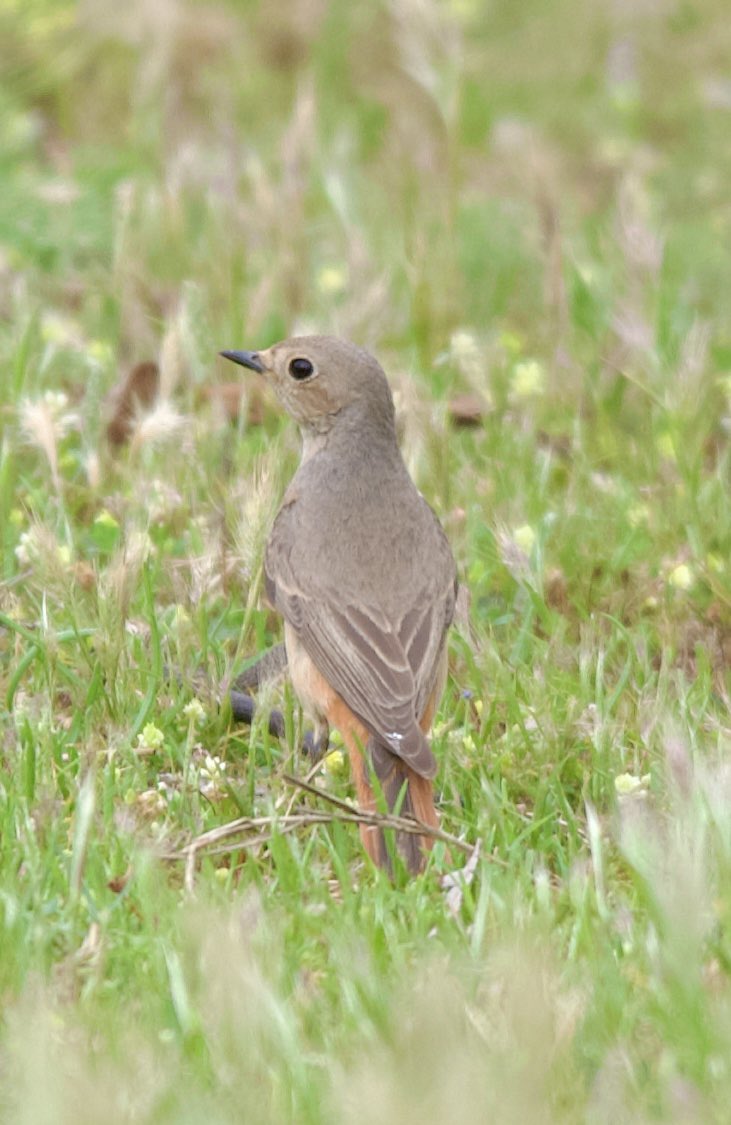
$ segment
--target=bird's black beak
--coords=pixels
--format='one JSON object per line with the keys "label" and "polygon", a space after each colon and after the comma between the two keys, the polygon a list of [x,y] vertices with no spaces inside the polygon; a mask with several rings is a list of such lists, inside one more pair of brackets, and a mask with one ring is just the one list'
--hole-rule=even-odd
{"label": "bird's black beak", "polygon": [[225,350],[218,353],[222,356],[238,364],[246,367],[260,373],[264,373],[264,368],[260,360],[257,352],[251,351],[231,351]]}

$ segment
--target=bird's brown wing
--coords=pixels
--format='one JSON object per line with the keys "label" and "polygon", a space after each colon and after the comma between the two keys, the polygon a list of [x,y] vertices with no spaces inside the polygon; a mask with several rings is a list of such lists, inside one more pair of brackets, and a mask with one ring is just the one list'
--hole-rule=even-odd
{"label": "bird's brown wing", "polygon": [[291,566],[290,552],[275,533],[269,541],[265,563],[266,591],[273,606],[281,612],[324,677],[376,739],[409,764],[417,772],[426,778],[435,775],[436,762],[417,720],[433,686],[436,667],[453,606],[453,590],[438,591],[438,597],[420,597],[414,606],[405,607],[400,622],[393,626],[373,607],[354,604],[334,591],[320,589],[316,581],[313,589],[303,590]]}

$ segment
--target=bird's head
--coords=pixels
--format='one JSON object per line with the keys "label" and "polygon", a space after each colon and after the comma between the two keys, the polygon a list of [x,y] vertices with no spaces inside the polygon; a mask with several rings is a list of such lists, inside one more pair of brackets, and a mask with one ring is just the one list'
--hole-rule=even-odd
{"label": "bird's head", "polygon": [[363,413],[369,420],[393,426],[393,402],[390,389],[382,368],[368,352],[347,341],[335,337],[314,335],[289,338],[261,351],[221,351],[222,356],[262,374],[271,385],[284,406],[303,428],[323,433],[330,429],[338,417],[344,414]]}

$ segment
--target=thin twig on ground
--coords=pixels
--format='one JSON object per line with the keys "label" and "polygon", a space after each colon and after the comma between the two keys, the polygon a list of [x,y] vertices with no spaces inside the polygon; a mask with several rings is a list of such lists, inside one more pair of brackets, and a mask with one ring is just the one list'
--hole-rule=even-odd
{"label": "thin twig on ground", "polygon": [[[375,827],[431,837],[442,841],[472,858],[475,850],[474,846],[441,829],[430,826],[414,818],[365,810],[318,788],[307,780],[283,773],[282,780],[300,790],[325,801],[332,807],[329,811],[310,809],[258,817],[241,817],[199,835],[180,848],[163,854],[161,858],[170,861],[185,861],[185,885],[187,890],[193,890],[196,859],[203,853],[213,856],[229,854],[235,851],[249,849],[268,842],[275,833],[285,834],[301,828],[332,823],[366,824]],[[498,857],[487,854],[486,859],[501,866],[508,866]],[[233,841],[230,837],[242,837]]]}

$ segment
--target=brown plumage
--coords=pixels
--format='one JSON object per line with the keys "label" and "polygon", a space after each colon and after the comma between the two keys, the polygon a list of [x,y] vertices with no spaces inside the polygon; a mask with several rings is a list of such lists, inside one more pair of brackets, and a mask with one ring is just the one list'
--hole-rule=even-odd
{"label": "brown plumage", "polygon": [[[391,391],[380,365],[365,351],[336,338],[314,336],[289,339],[261,352],[223,352],[224,356],[264,374],[302,429],[302,462],[287,490],[267,544],[264,564],[268,600],[284,617],[288,664],[295,690],[324,733],[330,724],[341,731],[351,760],[359,801],[365,808],[376,808],[372,772],[389,806],[437,827],[432,785],[437,766],[426,736],[446,678],[446,633],[453,616],[456,592],[455,566],[450,548],[436,517],[411,480],[397,445]],[[410,871],[421,870],[430,838],[400,833],[395,843]],[[391,867],[386,844],[381,831],[363,827],[361,833],[368,854],[381,866]]]}

